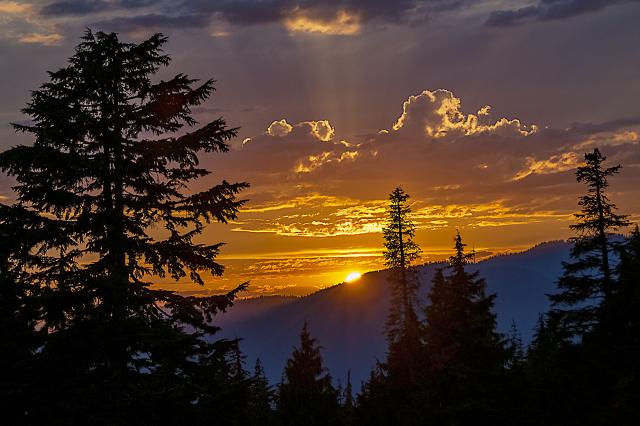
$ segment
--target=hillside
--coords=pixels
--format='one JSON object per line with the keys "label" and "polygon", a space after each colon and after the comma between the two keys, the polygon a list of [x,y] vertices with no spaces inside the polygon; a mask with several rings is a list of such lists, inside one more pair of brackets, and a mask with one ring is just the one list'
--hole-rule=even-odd
{"label": "hillside", "polygon": [[[383,330],[389,303],[389,288],[385,271],[366,273],[357,282],[335,285],[302,298],[268,297],[239,301],[229,312],[220,316],[215,323],[223,327],[222,335],[230,338],[242,337],[241,347],[247,358],[247,365],[251,368],[257,356],[263,361],[267,375],[273,383],[278,382],[287,358],[297,341],[299,332],[305,318],[309,321],[310,330],[323,347],[325,360],[335,380],[343,383],[350,368],[355,386],[367,377],[377,359],[384,359],[385,345]],[[527,343],[531,339],[532,330],[539,314],[546,311],[549,305],[545,294],[555,292],[555,281],[561,273],[561,261],[568,259],[569,243],[553,242],[539,245],[522,253],[498,256],[469,267],[478,269],[487,281],[488,291],[497,294],[496,308],[499,329],[506,333],[514,320]],[[425,297],[436,265],[431,264],[418,267],[422,285],[420,294]]]}

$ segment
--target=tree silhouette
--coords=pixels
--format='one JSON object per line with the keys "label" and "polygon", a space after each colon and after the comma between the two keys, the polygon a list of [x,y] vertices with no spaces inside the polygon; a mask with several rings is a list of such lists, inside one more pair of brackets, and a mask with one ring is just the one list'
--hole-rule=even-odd
{"label": "tree silhouette", "polygon": [[6,423],[19,424],[25,414],[30,408],[30,397],[37,388],[37,384],[34,380],[33,360],[38,348],[42,343],[44,332],[36,327],[39,310],[38,305],[33,302],[38,290],[28,279],[22,269],[30,264],[31,257],[29,253],[35,243],[34,237],[44,230],[44,222],[34,215],[18,207],[11,207],[0,204],[0,367],[0,398],[3,402],[2,418]]}
{"label": "tree silhouette", "polygon": [[274,399],[274,393],[265,375],[261,360],[258,358],[256,361],[250,385],[251,394],[249,404],[250,417],[255,423],[260,422],[260,424],[271,424],[275,421],[272,406]]}
{"label": "tree silhouette", "polygon": [[338,407],[338,395],[331,382],[331,377],[324,367],[322,357],[316,339],[312,338],[308,329],[308,325],[305,321],[300,337],[300,346],[295,348],[284,370],[284,379],[280,386],[278,400],[278,409],[282,425],[330,425],[337,421]]}
{"label": "tree silhouette", "polygon": [[[197,387],[192,387],[199,360],[204,365],[227,368],[220,355],[232,350],[233,344],[208,344],[201,335],[218,330],[206,323],[218,311],[229,306],[240,287],[225,296],[194,298],[150,287],[149,276],[186,278],[203,285],[203,272],[221,276],[224,268],[215,260],[222,244],[203,244],[195,241],[208,223],[232,220],[243,202],[235,197],[248,184],[223,182],[204,191],[188,194],[188,185],[210,173],[199,166],[199,152],[225,152],[236,130],[228,128],[222,118],[188,132],[182,128],[197,126],[190,109],[204,102],[214,92],[213,80],[200,83],[182,74],[154,84],[150,78],[171,61],[161,50],[167,39],[159,33],[138,44],[121,42],[115,34],[87,31],[67,66],[49,74],[51,80],[35,90],[24,112],[32,118],[33,125],[14,124],[15,129],[35,136],[33,146],[18,146],[0,154],[0,168],[16,179],[17,207],[55,231],[38,233],[28,266],[20,271],[40,290],[41,313],[36,319],[48,335],[37,357],[46,370],[36,409],[43,416],[94,419],[123,423],[132,415],[148,414],[147,420],[178,418],[199,399]],[[184,326],[190,326],[196,332],[186,333]]]}
{"label": "tree silhouette", "polygon": [[415,376],[411,373],[415,368],[421,353],[420,348],[419,322],[416,311],[418,300],[417,292],[419,287],[419,282],[414,270],[409,268],[413,262],[420,257],[421,250],[414,240],[416,227],[410,218],[411,210],[408,201],[410,197],[404,192],[402,188],[398,187],[389,196],[389,204],[387,210],[387,220],[383,230],[385,252],[384,250],[385,265],[389,268],[392,287],[392,295],[391,306],[387,322],[387,332],[388,352],[385,367],[392,381],[396,380],[406,385]]}
{"label": "tree silhouette", "polygon": [[597,148],[591,153],[585,154],[585,165],[578,168],[576,172],[577,181],[588,185],[587,194],[581,197],[579,203],[582,211],[575,215],[579,222],[570,227],[580,235],[572,239],[574,244],[571,253],[572,261],[563,263],[564,273],[558,283],[560,293],[549,296],[556,309],[551,314],[557,318],[558,323],[572,335],[582,335],[593,327],[597,321],[602,303],[606,304],[614,289],[614,282],[612,278],[611,255],[616,246],[609,233],[629,224],[625,216],[615,214],[616,207],[608,198],[605,192],[609,185],[608,178],[618,173],[621,165],[604,168],[603,163],[606,159]]}
{"label": "tree silhouette", "polygon": [[482,412],[483,423],[495,421],[498,400],[497,392],[501,384],[502,374],[507,355],[502,338],[496,331],[496,317],[492,310],[496,295],[485,295],[485,280],[479,277],[479,272],[467,272],[465,267],[473,255],[464,253],[465,246],[459,233],[455,236],[455,253],[449,260],[450,275],[445,276],[441,269],[437,269],[429,295],[430,304],[426,307],[426,322],[424,331],[428,364],[426,387],[429,409],[429,417],[443,424],[466,424]]}

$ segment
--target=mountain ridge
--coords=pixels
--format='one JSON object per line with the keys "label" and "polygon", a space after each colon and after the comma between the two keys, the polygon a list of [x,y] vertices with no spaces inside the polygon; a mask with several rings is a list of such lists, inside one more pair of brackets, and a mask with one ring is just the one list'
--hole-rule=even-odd
{"label": "mountain ridge", "polygon": [[[326,365],[336,381],[343,383],[349,369],[356,387],[367,378],[376,361],[385,358],[386,345],[383,332],[390,298],[390,289],[386,278],[388,270],[367,272],[356,282],[336,284],[303,297],[274,296],[239,300],[233,308],[215,320],[215,324],[223,328],[218,337],[239,338],[249,366],[258,358],[263,362],[267,376],[272,383],[278,382],[286,361],[297,341],[303,322],[307,320],[312,334],[322,347]],[[568,259],[571,243],[564,241],[553,241],[539,244],[521,252],[493,256],[468,266],[469,270],[478,270],[487,283],[487,292],[497,294],[495,309],[499,331],[506,333],[515,321],[525,343],[529,341],[539,314],[548,311],[549,305],[546,295],[555,291],[555,283],[562,271],[561,263]],[[416,266],[421,284],[420,297],[423,305],[434,270],[441,262]]]}

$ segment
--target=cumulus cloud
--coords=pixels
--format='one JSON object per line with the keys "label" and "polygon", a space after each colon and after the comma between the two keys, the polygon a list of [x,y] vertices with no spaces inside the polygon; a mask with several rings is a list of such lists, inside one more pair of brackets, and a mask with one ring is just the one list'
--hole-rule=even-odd
{"label": "cumulus cloud", "polygon": [[280,137],[285,136],[291,132],[293,128],[285,119],[282,119],[277,121],[272,122],[268,128],[266,133],[270,136],[276,137]]}
{"label": "cumulus cloud", "polygon": [[621,4],[638,2],[640,0],[539,0],[536,4],[515,9],[493,11],[485,23],[489,26],[513,26],[532,21],[541,21],[562,20],[589,13],[598,12],[608,7]]}
{"label": "cumulus cloud", "polygon": [[632,118],[597,124],[576,124],[567,129],[556,129],[527,124],[516,118],[492,118],[489,105],[470,113],[465,110],[462,100],[449,90],[424,90],[406,100],[399,115],[390,127],[376,133],[348,138],[326,120],[289,123],[285,118],[272,122],[264,134],[253,137],[219,166],[223,175],[242,169],[242,177],[252,183],[251,201],[234,228],[235,232],[259,233],[285,237],[332,237],[379,234],[384,222],[385,195],[400,183],[413,197],[415,218],[420,229],[436,231],[458,226],[478,229],[533,224],[566,227],[576,206],[575,200],[581,189],[575,182],[573,171],[582,160],[584,153],[599,145],[612,161],[626,164],[626,180],[620,191],[631,194],[637,192],[631,183],[640,178],[640,153],[637,149],[640,121]]}
{"label": "cumulus cloud", "polygon": [[404,102],[402,114],[393,125],[393,130],[399,131],[404,128],[410,131],[424,132],[429,137],[441,138],[450,134],[470,135],[488,132],[496,132],[505,133],[514,132],[527,137],[538,129],[534,126],[524,127],[519,120],[503,118],[494,123],[482,124],[478,116],[489,116],[490,106],[483,107],[477,114],[466,114],[461,111],[461,101],[448,90],[439,89],[434,91],[425,90],[418,95],[412,96]]}

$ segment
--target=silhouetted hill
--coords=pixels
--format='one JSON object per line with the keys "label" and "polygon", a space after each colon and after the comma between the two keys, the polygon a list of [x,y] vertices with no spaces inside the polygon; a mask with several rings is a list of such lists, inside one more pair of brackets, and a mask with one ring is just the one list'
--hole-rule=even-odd
{"label": "silhouetted hill", "polygon": [[[247,366],[252,366],[257,356],[263,361],[267,375],[273,384],[278,382],[287,358],[296,344],[304,319],[308,319],[310,329],[323,348],[323,356],[335,380],[344,383],[348,368],[352,370],[353,383],[357,386],[366,378],[377,359],[384,359],[386,345],[383,332],[389,303],[389,285],[386,279],[387,271],[365,273],[358,281],[330,287],[302,298],[280,297],[267,297],[240,301],[227,313],[219,317],[215,323],[223,327],[222,336],[242,338],[241,348],[247,356]],[[548,309],[549,304],[545,294],[555,292],[555,282],[562,272],[561,261],[568,259],[570,244],[565,242],[543,243],[524,252],[490,258],[470,267],[477,268],[486,279],[489,292],[497,293],[496,309],[499,329],[504,332],[509,330],[512,320],[516,322],[525,342],[529,341],[538,315]],[[419,267],[422,286],[420,294],[426,296],[436,264],[430,264]]]}

